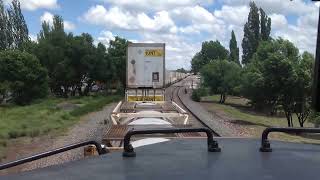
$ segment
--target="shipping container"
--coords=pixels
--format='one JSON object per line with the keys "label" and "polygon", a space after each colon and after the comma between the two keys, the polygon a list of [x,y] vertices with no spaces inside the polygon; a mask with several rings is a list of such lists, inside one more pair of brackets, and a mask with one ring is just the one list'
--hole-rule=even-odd
{"label": "shipping container", "polygon": [[127,89],[144,88],[160,89],[165,87],[165,43],[129,43],[127,49],[127,76],[126,81]]}

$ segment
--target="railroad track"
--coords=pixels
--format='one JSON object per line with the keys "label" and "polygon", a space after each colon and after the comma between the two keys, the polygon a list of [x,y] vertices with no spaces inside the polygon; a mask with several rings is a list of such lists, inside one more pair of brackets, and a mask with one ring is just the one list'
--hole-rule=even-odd
{"label": "railroad track", "polygon": [[[180,94],[179,96],[181,89],[186,88],[183,86],[174,86],[171,88],[173,88],[171,93],[171,97],[172,101],[173,101],[178,104],[182,106],[182,108],[183,108],[187,111],[199,122],[200,122],[201,125],[211,130],[215,135],[216,136],[220,137],[220,135],[211,128],[204,122],[195,114],[185,105],[181,99]],[[178,98],[175,98],[176,97]]]}

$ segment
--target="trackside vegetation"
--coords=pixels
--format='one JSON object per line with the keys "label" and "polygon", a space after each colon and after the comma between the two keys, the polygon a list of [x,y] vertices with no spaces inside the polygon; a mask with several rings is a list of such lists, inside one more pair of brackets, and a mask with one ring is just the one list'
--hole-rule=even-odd
{"label": "trackside vegetation", "polygon": [[[254,2],[250,2],[250,10],[247,21],[244,26],[244,36],[242,42],[243,53],[241,63],[239,63],[238,49],[236,38],[232,30],[229,51],[218,41],[203,42],[201,51],[195,54],[192,60],[192,71],[195,73],[200,73],[202,77],[202,87],[199,89],[209,88],[209,94],[219,94],[221,104],[225,103],[228,95],[241,96],[249,100],[250,107],[258,112],[263,112],[267,115],[276,115],[283,112],[287,122],[287,126],[293,127],[293,116],[295,115],[298,120],[299,126],[303,127],[308,118],[312,118],[313,122],[318,122],[317,114],[313,113],[310,108],[312,79],[314,59],[314,55],[308,52],[299,52],[299,49],[290,41],[280,37],[274,38],[270,36],[272,19],[268,17],[262,8],[258,8]],[[193,97],[196,97],[201,90],[196,90]],[[200,100],[197,96],[195,100]],[[313,116],[309,116],[311,112]]]}
{"label": "trackside vegetation", "polygon": [[93,87],[99,91],[104,90],[107,95],[114,89],[120,90],[122,93],[125,83],[125,63],[127,40],[119,37],[116,37],[108,43],[108,47],[101,43],[95,44],[92,36],[87,33],[76,35],[70,32],[65,32],[64,27],[64,22],[61,16],[55,14],[52,24],[46,21],[42,23],[42,27],[37,36],[37,40],[33,41],[29,38],[28,29],[21,10],[19,0],[13,0],[10,6],[6,6],[2,0],[0,0],[0,51],[1,55],[0,62],[1,71],[0,76],[0,103],[12,102],[22,105],[30,104],[34,100],[45,97],[47,95],[66,98],[80,96],[89,96]]}
{"label": "trackside vegetation", "polygon": [[40,32],[37,35],[37,40],[33,41],[30,39],[28,28],[21,10],[20,3],[18,0],[14,0],[9,4],[3,2],[5,1],[0,0],[0,150],[7,145],[8,140],[21,137],[34,137],[51,133],[62,132],[79,121],[81,116],[98,110],[110,103],[121,99],[125,81],[125,65],[126,47],[129,42],[121,37],[116,37],[108,43],[108,47],[101,43],[95,43],[93,38],[89,33],[75,34],[65,31],[63,18],[59,15],[55,15],[52,23],[47,22],[43,22]]}
{"label": "trackside vegetation", "polygon": [[117,95],[108,96],[96,95],[97,96],[75,97],[67,99],[53,97],[45,99],[40,99],[27,106],[10,105],[2,106],[0,108],[0,148],[6,146],[8,140],[20,137],[34,137],[50,133],[59,134],[79,121],[81,116],[91,112],[100,110],[107,104],[121,100],[121,96]]}

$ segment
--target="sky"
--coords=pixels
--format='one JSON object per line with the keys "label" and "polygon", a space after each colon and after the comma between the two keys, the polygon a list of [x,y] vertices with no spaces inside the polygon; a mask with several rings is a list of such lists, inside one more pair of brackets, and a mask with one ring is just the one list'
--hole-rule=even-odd
{"label": "sky", "polygon": [[[201,42],[211,40],[218,40],[228,49],[232,30],[235,30],[238,45],[241,52],[241,43],[243,36],[243,27],[247,19],[249,11],[249,0],[20,0],[22,8],[30,33],[31,39],[35,40],[41,28],[42,21],[52,22],[52,17],[56,14],[62,16],[64,20],[64,24],[66,32],[72,32],[76,35],[80,34],[84,32],[89,33],[94,37],[96,43],[101,42],[106,45],[116,36],[123,37],[133,42],[149,42],[166,43],[166,69],[174,69],[181,68],[190,69],[190,62],[195,53],[201,50]],[[272,20],[272,30],[271,34],[273,38],[280,37],[290,40],[300,49],[300,52],[307,51],[315,54],[315,49],[318,15],[319,9],[317,5],[310,1],[304,0],[255,0],[258,7],[262,7]],[[11,0],[4,0],[8,3]]]}

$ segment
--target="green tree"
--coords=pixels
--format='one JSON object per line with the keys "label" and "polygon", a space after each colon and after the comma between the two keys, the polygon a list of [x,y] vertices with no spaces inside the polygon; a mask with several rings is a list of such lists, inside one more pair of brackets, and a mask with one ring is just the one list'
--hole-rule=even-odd
{"label": "green tree", "polygon": [[176,70],[176,72],[185,73],[189,72],[183,68],[180,68]]}
{"label": "green tree", "polygon": [[231,34],[231,38],[229,44],[230,55],[229,57],[230,61],[232,61],[240,65],[239,56],[239,49],[237,45],[236,37],[234,31],[232,30]]}
{"label": "green tree", "polygon": [[4,50],[10,47],[9,38],[10,36],[9,21],[4,4],[2,0],[0,0],[0,50]]}
{"label": "green tree", "polygon": [[225,60],[217,60],[211,62],[203,67],[201,71],[201,75],[203,78],[204,85],[210,87],[210,88],[213,93],[217,93],[220,94],[220,103],[224,103],[226,99],[228,94],[232,94],[237,93],[238,85],[239,87],[240,75],[241,69],[239,65],[234,62]]}
{"label": "green tree", "polygon": [[308,52],[304,52],[301,56],[300,60],[296,66],[297,78],[296,87],[296,95],[295,100],[296,98],[295,107],[295,112],[299,122],[300,127],[303,127],[308,117],[311,112],[310,106],[311,96],[313,69],[314,60],[314,56]]}
{"label": "green tree", "polygon": [[70,66],[72,61],[70,57],[72,54],[72,48],[70,47],[72,42],[73,36],[72,34],[67,35],[64,31],[63,19],[59,16],[54,16],[53,20],[53,24],[51,27],[48,22],[43,22],[41,31],[38,35],[38,45],[37,49],[35,53],[38,58],[43,66],[48,70],[49,82],[51,92],[57,95],[62,95],[68,98],[68,92],[70,88],[74,88],[73,85],[73,80],[76,73]]}
{"label": "green tree", "polygon": [[41,65],[36,57],[28,53],[15,50],[8,50],[0,52],[0,82],[6,82],[10,92],[12,93],[13,100],[18,104],[26,104],[37,98],[42,98],[46,96],[48,88],[47,81],[47,73],[45,69]]}
{"label": "green tree", "polygon": [[214,41],[206,41],[202,43],[202,46],[201,51],[194,56],[191,63],[193,72],[196,73],[205,65],[211,62],[212,61],[219,59],[227,59],[229,53],[227,49],[223,46],[221,44],[218,40]]}
{"label": "green tree", "polygon": [[103,43],[98,43],[96,50],[96,57],[94,63],[95,63],[90,71],[90,77],[96,81],[98,81],[104,83],[106,86],[106,93],[111,88],[111,84],[113,79],[117,79],[115,77],[116,68],[112,61],[110,57],[106,52],[107,52],[105,45],[101,44]]}
{"label": "green tree", "polygon": [[266,41],[270,39],[271,25],[271,18],[268,17],[262,8],[260,8],[260,14],[261,24],[260,22],[261,30],[261,40]]}
{"label": "green tree", "polygon": [[248,64],[250,61],[253,55],[256,51],[258,47],[260,39],[260,25],[259,14],[259,10],[254,2],[250,2],[250,11],[248,16],[248,20],[245,25],[244,28],[244,37],[242,43],[243,52],[242,59],[242,64]]}
{"label": "green tree", "polygon": [[298,49],[293,44],[287,40],[284,40],[280,38],[280,39],[261,42],[258,49],[253,58],[251,63],[246,67],[244,69],[242,77],[242,93],[251,100],[254,106],[258,107],[264,107],[272,113],[274,112],[276,106],[281,105],[285,113],[288,122],[288,126],[293,126],[292,114],[296,113],[300,122],[300,126],[302,127],[309,113],[309,102],[311,91],[311,89],[312,55],[305,53],[300,58]]}
{"label": "green tree", "polygon": [[213,60],[222,59],[227,59],[228,57],[228,50],[224,47],[221,44],[218,40],[214,41],[206,41],[202,43],[201,54],[201,56],[203,61],[203,65],[207,64],[208,63]]}
{"label": "green tree", "polygon": [[244,67],[241,76],[241,83],[240,90],[242,95],[247,98],[251,100],[251,103],[255,109],[263,109],[267,103],[265,102],[268,97],[269,96],[260,90],[264,90],[264,78],[262,74],[261,70],[258,66],[260,65],[256,62],[252,62],[250,63]]}
{"label": "green tree", "polygon": [[[70,76],[72,85],[72,96],[75,96],[76,92],[77,91],[79,95],[88,95],[88,93],[91,88],[94,81],[94,80],[91,75],[93,74],[92,70],[96,64],[95,60],[96,61],[98,61],[95,56],[95,47],[93,44],[93,39],[91,35],[86,33],[84,33],[79,36],[71,37],[70,35],[70,44],[69,49],[72,53],[66,53],[66,57],[71,60],[70,61],[69,65],[68,63],[68,68],[73,71],[73,74]],[[84,82],[86,82],[84,94],[82,87],[84,87]]]}
{"label": "green tree", "polygon": [[6,99],[8,92],[9,94],[9,90],[10,86],[9,88],[10,83],[7,81],[1,81],[0,84],[0,103],[1,103]]}
{"label": "green tree", "polygon": [[9,10],[8,9],[9,18],[12,30],[13,44],[14,47],[19,49],[23,48],[23,44],[29,40],[28,28],[23,15],[21,11],[20,2],[17,0],[13,0]]}
{"label": "green tree", "polygon": [[195,74],[199,72],[201,67],[203,64],[202,65],[202,60],[201,53],[199,52],[197,52],[193,57],[191,61],[191,69],[194,74]]}
{"label": "green tree", "polygon": [[108,53],[109,57],[112,62],[113,65],[115,66],[116,72],[113,73],[116,74],[112,77],[116,78],[113,80],[120,82],[120,84],[124,89],[126,86],[126,49],[129,42],[126,39],[116,36],[114,40],[110,40],[110,45],[108,49]]}
{"label": "green tree", "polygon": [[297,75],[295,71],[294,63],[298,61],[298,59],[288,59],[284,54],[282,50],[275,52],[268,57],[263,63],[263,69],[264,67],[263,73],[265,86],[265,90],[268,94],[273,96],[276,99],[270,99],[274,101],[272,101],[272,105],[278,104],[282,105],[284,111],[288,122],[288,127],[293,126],[292,117],[293,112],[294,114],[294,107],[296,91],[296,87]]}

